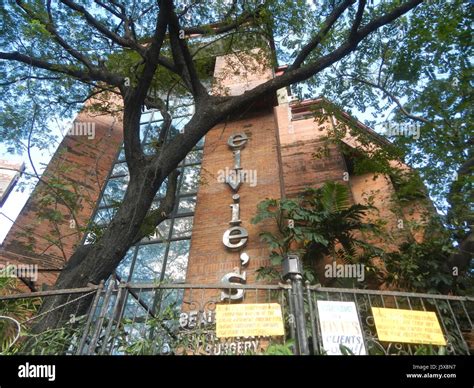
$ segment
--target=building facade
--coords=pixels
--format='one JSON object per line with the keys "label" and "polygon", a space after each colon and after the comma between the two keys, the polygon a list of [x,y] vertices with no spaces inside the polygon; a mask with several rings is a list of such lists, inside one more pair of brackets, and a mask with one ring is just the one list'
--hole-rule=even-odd
{"label": "building facade", "polygon": [[[422,239],[422,229],[407,227],[414,224],[423,225],[423,215],[431,210],[416,200],[402,207],[394,201],[395,187],[389,176],[374,173],[354,174],[351,170],[350,161],[340,145],[326,143],[332,129],[342,126],[357,128],[368,136],[376,147],[385,147],[387,141],[342,111],[337,114],[325,112],[330,103],[322,98],[298,102],[284,89],[273,96],[269,96],[212,129],[180,164],[180,178],[175,209],[167,220],[158,226],[155,233],[130,249],[115,273],[119,280],[131,282],[182,282],[198,284],[211,284],[227,281],[256,283],[258,268],[270,265],[268,245],[260,240],[259,233],[276,227],[268,223],[251,224],[258,204],[265,199],[297,196],[307,187],[318,187],[330,180],[349,186],[352,203],[370,203],[379,209],[377,216],[384,219],[386,231],[394,238],[390,241],[376,241],[386,249],[396,249],[397,242],[407,237]],[[76,123],[87,123],[94,128],[94,137],[72,132],[65,137],[35,190],[4,241],[0,253],[3,262],[39,265],[37,281],[24,283],[31,289],[37,290],[52,285],[76,246],[93,242],[95,232],[109,223],[127,188],[128,174],[122,147],[122,131],[120,117],[109,115],[92,115],[85,111],[76,118]],[[214,93],[239,94],[283,72],[285,67],[275,69],[253,56],[245,63],[231,55],[217,57],[215,61],[213,88]],[[141,138],[145,152],[153,152],[153,138],[162,119],[158,111],[143,112],[141,123]],[[183,104],[173,116],[173,130],[180,131],[194,113],[192,105]],[[54,183],[63,185],[76,196],[69,201],[61,200],[61,193],[51,189]],[[356,149],[359,140],[347,133],[342,140],[344,146]],[[156,196],[156,207],[167,190],[164,184]],[[314,156],[322,146],[327,150],[322,155]],[[326,113],[323,119],[314,119],[318,112]],[[402,162],[392,162],[407,170]]]}
{"label": "building facade", "polygon": [[24,163],[14,163],[4,160],[0,160],[0,207],[3,205],[15,186],[25,168]]}
{"label": "building facade", "polygon": [[[402,241],[423,241],[425,226],[434,210],[428,199],[419,197],[408,198],[402,204],[396,199],[399,187],[391,175],[374,171],[358,171],[355,167],[359,159],[390,146],[389,142],[323,98],[301,101],[295,99],[284,89],[260,100],[211,129],[178,166],[180,172],[174,209],[155,231],[130,248],[107,284],[127,283],[125,298],[119,298],[120,287],[115,288],[114,311],[120,311],[114,336],[123,328],[129,349],[114,337],[108,354],[123,354],[133,350],[134,342],[152,338],[151,354],[164,353],[187,354],[187,346],[180,342],[174,350],[170,346],[183,335],[200,341],[191,354],[253,354],[265,351],[269,343],[269,337],[217,339],[215,308],[221,301],[254,303],[278,301],[286,318],[296,311],[285,288],[259,277],[259,270],[272,265],[268,244],[260,239],[261,232],[276,232],[276,225],[270,221],[252,223],[260,203],[267,199],[284,199],[298,196],[307,188],[317,188],[328,182],[336,182],[348,188],[350,204],[372,205],[374,209],[366,214],[365,221],[381,220],[385,238],[362,235],[356,236],[389,252],[397,250]],[[71,130],[65,137],[2,245],[0,251],[0,265],[35,266],[35,277],[19,276],[18,289],[25,292],[51,288],[65,264],[80,244],[92,244],[112,219],[125,194],[129,179],[123,146],[121,115],[89,113],[86,108],[76,119]],[[328,302],[352,301],[364,330],[359,339],[366,341],[366,350],[360,354],[390,354],[391,345],[381,346],[370,316],[373,307],[437,311],[445,333],[456,333],[459,347],[451,353],[470,352],[459,328],[447,327],[455,312],[448,316],[440,311],[437,301],[424,295],[416,300],[415,294],[387,293],[372,290],[385,288],[383,284],[366,284],[364,290],[326,288],[317,295],[319,287],[306,288],[305,298],[316,306],[320,296]],[[285,67],[274,68],[265,61],[259,61],[258,52],[244,61],[231,55],[217,56],[214,61],[212,93],[239,94],[285,72]],[[285,331],[289,327],[290,337],[299,341],[299,354],[322,354],[323,335],[315,330],[316,312],[306,311],[310,336],[300,337],[285,320]],[[156,138],[163,119],[158,110],[145,110],[141,117],[140,136],[145,154],[156,152]],[[173,119],[169,136],[181,131],[194,114],[193,104],[180,99],[173,108]],[[85,329],[84,338],[95,338],[88,346],[74,350],[75,354],[95,354],[98,337],[91,332],[112,334],[100,317],[94,325]],[[335,285],[325,274],[325,269],[334,259],[326,257],[314,265],[317,281],[326,287]],[[160,327],[146,324],[166,312],[169,306],[177,307],[174,318],[161,320]],[[167,192],[165,182],[157,193],[152,208],[156,209]],[[398,160],[389,162],[400,171],[411,172],[410,168]],[[459,311],[471,322],[462,298],[458,298]],[[222,288],[223,284],[248,285],[247,290]],[[413,354],[409,344],[396,349],[400,354]],[[136,284],[155,284],[154,288],[142,289]],[[96,97],[87,104],[104,103]],[[93,304],[90,314],[94,315],[98,305]]]}

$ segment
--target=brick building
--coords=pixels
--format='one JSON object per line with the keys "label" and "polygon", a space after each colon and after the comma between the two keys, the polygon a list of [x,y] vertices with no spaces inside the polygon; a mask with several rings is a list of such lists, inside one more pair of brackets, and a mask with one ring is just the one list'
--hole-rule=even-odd
{"label": "brick building", "polygon": [[0,160],[0,206],[3,205],[15,186],[25,168],[24,163],[15,163],[9,162],[5,160]]}
{"label": "brick building", "polygon": [[[372,173],[354,175],[340,146],[332,144],[324,155],[315,158],[315,151],[323,145],[334,126],[346,125],[357,128],[371,138],[375,147],[388,146],[386,140],[342,111],[329,114],[322,122],[314,119],[315,112],[325,110],[329,103],[321,98],[308,101],[296,101],[285,90],[262,100],[212,129],[180,165],[181,173],[176,207],[168,220],[159,225],[154,235],[131,248],[116,271],[118,279],[133,282],[156,281],[184,281],[188,283],[218,283],[228,274],[244,276],[247,283],[256,283],[256,269],[269,264],[267,245],[259,240],[259,232],[275,227],[267,222],[255,225],[249,221],[255,215],[257,204],[264,199],[298,195],[305,187],[317,187],[327,181],[337,181],[349,186],[353,203],[365,203],[370,199],[379,210],[378,217],[385,219],[385,228],[393,237],[393,241],[378,241],[384,248],[395,249],[396,242],[410,234],[416,239],[422,239],[422,231],[400,226],[400,221],[406,225],[423,224],[423,215],[428,209],[418,201],[413,201],[402,207],[393,201],[395,188],[389,176]],[[39,275],[36,282],[24,281],[31,290],[54,284],[59,272],[78,244],[87,243],[93,236],[93,229],[107,224],[113,216],[116,205],[122,198],[128,182],[128,174],[123,152],[120,117],[96,115],[83,112],[77,117],[76,123],[86,122],[94,126],[94,138],[71,133],[65,137],[37,186],[2,245],[0,256],[2,262],[30,264],[39,264]],[[229,55],[215,58],[213,92],[238,94],[280,74],[285,68],[275,69],[251,56],[245,64]],[[145,152],[153,150],[152,138],[161,119],[158,111],[147,111],[142,115],[141,136]],[[192,106],[184,106],[173,118],[173,128],[180,131],[192,115]],[[62,185],[75,195],[70,201],[60,200],[61,193],[51,189],[54,183]],[[221,179],[236,169],[243,172],[241,182]],[[348,147],[356,148],[358,140],[348,134],[341,140]],[[163,186],[157,196],[157,204],[166,191]],[[88,225],[92,231],[85,235],[84,230]]]}

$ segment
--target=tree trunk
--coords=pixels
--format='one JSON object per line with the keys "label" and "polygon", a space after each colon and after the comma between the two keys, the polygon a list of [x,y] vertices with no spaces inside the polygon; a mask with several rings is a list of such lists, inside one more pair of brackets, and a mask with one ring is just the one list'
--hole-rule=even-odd
{"label": "tree trunk", "polygon": [[[55,289],[63,289],[87,287],[90,283],[99,284],[101,280],[105,280],[111,275],[126,253],[129,247],[133,245],[140,234],[140,228],[151,205],[157,190],[163,181],[162,176],[152,185],[154,177],[150,168],[147,168],[139,179],[131,179],[125,195],[124,200],[117,213],[104,234],[96,244],[81,246],[77,249],[61,272],[55,285]],[[71,314],[79,316],[85,314],[93,297],[83,299],[79,302],[69,304],[64,307],[56,308],[68,302],[68,295],[46,297],[38,314],[46,314],[32,327],[31,334],[38,334],[50,329],[60,326],[69,319]],[[34,341],[28,341],[24,349],[28,352],[34,345]]]}

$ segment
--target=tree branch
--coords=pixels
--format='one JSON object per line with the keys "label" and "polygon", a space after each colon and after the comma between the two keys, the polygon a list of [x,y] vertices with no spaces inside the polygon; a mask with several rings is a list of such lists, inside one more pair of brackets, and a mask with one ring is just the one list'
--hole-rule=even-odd
{"label": "tree branch", "polygon": [[355,36],[361,23],[364,11],[366,4],[366,0],[359,0],[357,12],[352,26],[351,29],[350,36],[349,40],[350,39],[354,36]]}
{"label": "tree branch", "polygon": [[228,32],[233,30],[244,24],[248,21],[258,16],[264,7],[262,3],[252,12],[248,11],[244,11],[241,15],[237,16],[236,20],[234,22],[226,24],[217,22],[215,23],[199,26],[184,28],[182,29],[186,35],[198,34],[199,35],[216,35]]}
{"label": "tree branch", "polygon": [[456,179],[452,183],[448,193],[447,199],[450,205],[450,208],[447,215],[447,220],[451,222],[459,215],[465,215],[467,220],[469,218],[469,214],[461,214],[464,212],[455,209],[460,206],[459,205],[461,202],[463,206],[468,204],[462,198],[458,198],[461,194],[463,187],[462,182],[468,183],[465,179],[473,174],[474,170],[474,157],[472,153],[471,154],[458,169]]}
{"label": "tree branch", "polygon": [[114,74],[106,73],[102,70],[99,70],[94,68],[86,70],[80,70],[68,67],[64,65],[47,62],[41,59],[29,56],[16,51],[14,52],[0,52],[0,59],[17,61],[28,65],[50,71],[56,73],[66,74],[83,82],[89,83],[91,81],[102,81],[121,88],[123,85],[123,77]]}
{"label": "tree branch", "polygon": [[180,173],[178,170],[174,170],[168,177],[168,183],[167,190],[165,196],[162,200],[159,207],[148,214],[145,219],[142,227],[135,238],[133,244],[135,244],[151,233],[151,229],[155,230],[154,229],[165,220],[167,219],[175,206],[177,186],[178,182],[178,178]]}
{"label": "tree branch", "polygon": [[169,14],[170,19],[169,30],[170,40],[173,57],[181,76],[190,89],[190,90],[194,97],[196,105],[198,105],[201,99],[207,95],[207,91],[201,83],[198,76],[193,60],[186,43],[185,39],[180,39],[180,32],[181,28],[177,17],[173,9]]}
{"label": "tree branch", "polygon": [[120,12],[115,9],[112,7],[99,0],[94,0],[94,2],[104,9],[123,21],[127,18],[123,16],[125,16],[125,9],[123,5],[115,3],[116,2],[110,1],[113,5],[114,5],[120,8]]}
{"label": "tree branch", "polygon": [[391,100],[397,105],[400,110],[407,118],[437,127],[434,123],[420,116],[414,115],[407,111],[406,109],[397,97],[383,86],[361,78],[345,74],[341,75],[351,78],[357,82],[362,83],[366,85],[380,90]]}
{"label": "tree branch", "polygon": [[170,59],[166,57],[161,56],[157,58],[156,57],[156,62],[160,65],[164,67],[174,73],[178,75],[179,75],[179,73],[173,61]]}
{"label": "tree branch", "polygon": [[267,94],[297,82],[303,81],[333,64],[356,49],[360,41],[380,27],[391,22],[420,4],[424,0],[410,0],[387,14],[374,20],[357,32],[354,38],[343,43],[336,49],[330,53],[302,67],[294,68],[275,78],[269,80],[238,96],[229,97],[209,96],[208,101],[200,111],[200,115],[195,115],[185,127],[186,136],[178,135],[166,147],[155,162],[156,168],[161,170],[164,175],[169,174],[179,160],[181,154],[189,152],[196,143],[214,126],[230,114]]}
{"label": "tree branch", "polygon": [[388,24],[417,6],[423,2],[423,0],[410,0],[386,14],[376,19],[369,23],[364,27],[357,31],[356,35],[356,39],[359,41],[364,38],[372,32],[384,25]]}
{"label": "tree branch", "polygon": [[88,24],[95,28],[98,31],[117,44],[121,46],[131,48],[136,50],[139,54],[143,55],[145,52],[145,48],[140,45],[132,39],[124,38],[110,30],[90,14],[84,7],[79,5],[73,1],[69,0],[60,0],[62,3],[71,9],[79,13],[84,17]]}
{"label": "tree branch", "polygon": [[291,66],[289,67],[288,71],[290,71],[299,68],[308,56],[321,42],[331,29],[335,23],[348,7],[355,3],[355,0],[345,0],[342,4],[335,8],[331,14],[327,17],[318,33],[303,47]]}
{"label": "tree branch", "polygon": [[172,117],[169,112],[168,107],[162,100],[156,97],[152,98],[148,97],[145,101],[145,105],[149,108],[153,108],[159,110],[163,118],[163,123],[160,128],[159,137],[156,144],[160,147],[165,143],[166,136],[172,123]]}
{"label": "tree branch", "polygon": [[76,50],[65,41],[60,35],[56,29],[54,25],[53,18],[51,12],[51,0],[48,0],[46,6],[47,10],[48,20],[42,20],[41,16],[33,12],[20,0],[16,0],[16,4],[27,14],[30,20],[36,20],[40,22],[51,35],[54,41],[64,49],[74,58],[85,65],[90,71],[94,66],[89,60],[89,59]]}
{"label": "tree branch", "polygon": [[171,0],[162,0],[160,10],[157,18],[155,30],[151,43],[144,56],[145,62],[144,68],[136,87],[129,90],[124,97],[124,147],[127,164],[131,175],[135,175],[142,166],[142,161],[144,157],[140,142],[139,125],[141,114],[141,108],[146,98],[158,65],[158,60],[165,36],[172,4]]}
{"label": "tree branch", "polygon": [[51,81],[56,80],[60,80],[61,78],[60,76],[56,77],[50,76],[52,77],[42,76],[33,76],[29,75],[29,76],[18,77],[11,81],[2,82],[0,83],[0,87],[4,86],[8,86],[16,83],[30,79],[43,80]]}
{"label": "tree branch", "polygon": [[313,62],[298,68],[291,67],[282,75],[266,82],[241,95],[231,99],[227,99],[227,104],[240,106],[254,100],[263,94],[276,91],[281,88],[294,83],[303,81],[326,68],[350,53],[356,50],[359,44],[363,39],[382,26],[388,24],[414,8],[424,0],[410,0],[388,13],[374,20],[358,31],[352,40],[348,40],[340,45],[339,47],[328,54],[319,58]]}

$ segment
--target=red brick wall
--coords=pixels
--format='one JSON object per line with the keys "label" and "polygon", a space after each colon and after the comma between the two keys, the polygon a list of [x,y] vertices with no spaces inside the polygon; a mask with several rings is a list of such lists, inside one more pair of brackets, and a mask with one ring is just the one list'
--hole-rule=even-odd
{"label": "red brick wall", "polygon": [[[242,119],[221,124],[210,131],[206,136],[201,173],[202,181],[197,194],[197,200],[186,281],[190,283],[218,283],[225,274],[231,272],[235,267],[240,268],[240,252],[247,252],[251,258],[248,266],[244,269],[247,273],[247,283],[255,283],[255,272],[258,268],[269,264],[267,246],[259,240],[259,233],[272,227],[271,223],[261,223],[254,225],[249,222],[256,213],[256,207],[259,202],[267,198],[280,198],[280,176],[278,158],[276,125],[272,111],[267,110]],[[244,182],[238,192],[240,196],[240,212],[241,226],[247,229],[249,236],[248,245],[239,252],[230,251],[223,245],[222,238],[225,231],[230,227],[232,198],[233,192],[227,184],[217,180],[219,170],[233,167],[233,154],[227,144],[228,136],[241,132],[245,133],[250,140],[241,152],[242,169],[257,171],[257,185],[251,188],[249,183]]]}
{"label": "red brick wall", "polygon": [[[95,124],[95,133],[94,138],[90,139],[86,136],[69,135],[64,138],[41,178],[46,182],[58,177],[71,189],[78,192],[80,200],[76,218],[79,226],[84,228],[88,224],[106,178],[111,168],[122,140],[122,129],[121,122],[116,118],[109,116],[95,116],[82,113],[76,117],[76,122],[89,122]],[[53,284],[58,276],[58,271],[74,251],[76,245],[81,241],[82,233],[77,232],[70,224],[71,213],[67,206],[58,201],[51,204],[48,208],[56,210],[63,216],[63,220],[55,223],[38,217],[39,204],[51,190],[46,183],[39,182],[22,210],[3,243],[0,252],[0,262],[31,264],[39,264],[39,275],[37,286],[44,284]],[[61,242],[53,245],[53,241]]]}
{"label": "red brick wall", "polygon": [[290,108],[288,104],[282,104],[274,108],[275,116],[278,124],[281,149],[283,176],[285,194],[291,197],[301,192],[307,187],[318,187],[327,181],[333,180],[345,184],[349,183],[344,178],[344,174],[347,170],[342,154],[336,145],[330,145],[326,148],[329,153],[315,157],[316,152],[325,146],[324,136],[327,135],[326,127],[331,126],[330,122],[325,122],[320,126],[311,118],[296,120],[291,120]]}

